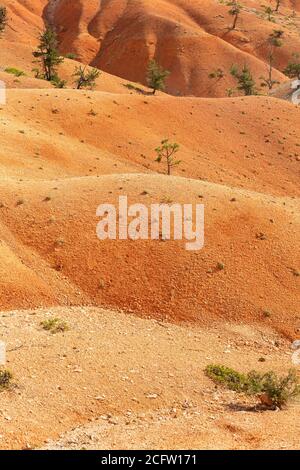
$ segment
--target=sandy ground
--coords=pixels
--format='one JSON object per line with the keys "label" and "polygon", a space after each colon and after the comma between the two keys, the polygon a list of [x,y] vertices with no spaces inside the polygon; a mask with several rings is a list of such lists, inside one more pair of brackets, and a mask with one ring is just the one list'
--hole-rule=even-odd
{"label": "sandy ground", "polygon": [[[205,329],[194,326],[177,326],[153,320],[143,320],[127,314],[95,308],[51,308],[38,310],[5,312],[1,316],[1,338],[7,342],[9,368],[14,373],[15,389],[0,393],[1,412],[0,416],[1,448],[34,448],[44,446],[48,448],[186,448],[225,448],[229,449],[274,448],[297,448],[299,431],[299,406],[293,403],[287,410],[259,412],[249,411],[253,402],[235,394],[218,389],[204,376],[203,369],[212,361],[241,369],[274,370],[282,373],[292,366],[290,343],[264,327],[251,328],[242,324],[216,323]],[[69,332],[53,334],[41,329],[40,322],[51,317],[63,318],[68,323]]]}

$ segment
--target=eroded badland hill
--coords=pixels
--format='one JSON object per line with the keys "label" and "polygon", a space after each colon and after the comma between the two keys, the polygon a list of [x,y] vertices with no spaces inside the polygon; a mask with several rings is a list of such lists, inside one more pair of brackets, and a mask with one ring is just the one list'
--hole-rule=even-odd
{"label": "eroded badland hill", "polygon": [[[55,0],[0,0],[0,5],[7,8],[7,24],[0,38],[0,79],[6,84],[6,101],[0,107],[0,338],[7,346],[7,367],[13,372],[13,386],[0,391],[0,448],[223,448],[246,449],[299,447],[299,405],[293,403],[283,411],[252,411],[255,400],[215,386],[203,372],[208,363],[219,363],[246,372],[252,369],[285,374],[292,365],[290,342],[300,338],[299,253],[299,219],[300,108],[291,101],[291,80],[298,77],[285,71],[289,63],[299,63],[300,41],[300,0],[282,0],[277,13],[275,0],[264,6],[256,0],[242,0],[236,28],[231,28],[234,18],[227,3],[215,0]],[[186,251],[182,240],[98,240],[96,209],[100,203],[118,204],[118,197],[126,194],[130,203],[205,204],[205,247],[199,251]],[[56,34],[64,61],[58,67],[59,79],[66,81],[61,89],[36,72],[33,54],[39,43],[39,37],[47,23]],[[180,162],[168,177],[163,163],[157,163],[155,150],[163,139],[178,143]],[[147,68],[151,59],[170,72],[164,90],[153,94],[147,86]],[[81,65],[102,70],[92,89],[75,90],[73,71]],[[55,334],[45,330],[42,323],[58,318],[68,326]],[[236,73],[247,67],[247,80],[238,83]],[[269,77],[271,65],[271,88],[261,86]],[[254,84],[249,93],[249,79]]]}

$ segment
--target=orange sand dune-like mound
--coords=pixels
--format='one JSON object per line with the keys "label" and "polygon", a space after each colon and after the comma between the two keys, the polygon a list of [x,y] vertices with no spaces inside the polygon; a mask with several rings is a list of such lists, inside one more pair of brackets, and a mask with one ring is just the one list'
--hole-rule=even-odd
{"label": "orange sand dune-like mound", "polygon": [[[0,194],[2,223],[7,233],[2,250],[2,309],[8,308],[89,303],[123,308],[144,316],[205,323],[213,318],[225,318],[237,321],[265,321],[263,311],[271,311],[267,321],[290,335],[297,335],[299,300],[297,292],[299,260],[295,251],[299,229],[298,203],[295,197],[298,193],[298,109],[288,102],[262,97],[215,99],[156,97],[67,90],[9,90],[7,104],[1,111],[1,190]],[[99,241],[96,236],[96,208],[100,203],[111,202],[117,204],[119,195],[127,195],[132,202],[179,202],[204,203],[206,212],[206,241],[204,249],[198,252],[186,252],[183,242],[146,241]],[[163,176],[164,167],[156,162],[154,148],[166,136],[180,144],[182,162],[174,171],[172,177]],[[11,281],[7,283],[8,262],[11,267]]]}
{"label": "orange sand dune-like mound", "polygon": [[[299,299],[297,294],[299,261],[295,252],[299,221],[296,196],[298,192],[298,109],[291,104],[271,98],[183,99],[164,96],[153,97],[67,90],[8,90],[8,103],[1,111],[1,217],[8,234],[3,247],[2,308],[89,303],[112,306],[132,311],[140,315],[205,323],[212,318],[226,318],[238,321],[263,321],[264,310],[271,311],[271,324],[291,335],[297,334]],[[118,203],[118,195],[126,195],[134,202],[204,202],[206,213],[206,241],[204,249],[198,252],[187,252],[182,243],[155,241],[143,242],[99,241],[96,236],[97,219],[95,215],[98,204],[108,202]],[[155,162],[155,146],[166,136],[179,142],[182,161],[170,177],[163,176],[164,167]],[[16,265],[11,283],[6,285],[7,262]],[[28,275],[32,280],[28,293]],[[258,118],[257,109],[263,111]],[[219,271],[217,265],[226,268]]]}
{"label": "orange sand dune-like mound", "polygon": [[[284,0],[269,22],[263,5],[255,0],[245,0],[235,32],[227,28],[233,22],[223,1],[205,0],[0,0],[8,9],[8,24],[0,39],[0,77],[8,91],[1,90],[0,121],[0,341],[6,343],[7,367],[13,372],[12,387],[0,388],[0,448],[99,449],[105,448],[256,449],[299,448],[299,407],[292,406],[277,413],[257,408],[259,397],[247,397],[215,386],[203,372],[209,363],[220,363],[246,373],[250,370],[285,374],[295,363],[290,341],[300,337],[300,297],[299,216],[300,110],[290,100],[291,82],[281,71],[299,48],[300,0]],[[161,226],[156,239],[98,239],[96,230],[101,219],[96,210],[100,204],[112,204],[119,216],[119,196],[126,196],[129,204],[141,203],[148,216],[146,230],[159,222],[151,212],[152,204],[163,204],[171,210],[173,203],[204,205],[204,245],[201,250],[187,251],[185,239],[169,240]],[[274,79],[282,84],[268,96],[237,96],[236,83],[229,71],[233,64],[249,66],[260,92],[261,77],[266,75],[269,51],[266,40],[274,29],[284,30],[284,44],[274,52]],[[68,56],[58,70],[59,77],[67,81],[66,89],[57,89],[51,83],[35,78],[33,52],[46,22],[58,32],[60,53]],[[152,95],[145,82],[147,63],[152,57],[171,72],[165,92]],[[102,69],[94,90],[75,90],[74,71],[81,64]],[[165,139],[178,144],[178,163],[167,177],[166,161],[157,162],[157,147]],[[223,76],[208,78],[218,68]],[[185,213],[183,226],[193,218]],[[59,322],[57,331],[47,329]],[[203,227],[197,226],[200,241]]]}
{"label": "orange sand dune-like mound", "polygon": [[[291,335],[296,334],[299,323],[296,313],[299,309],[298,278],[295,273],[299,260],[294,250],[299,232],[299,206],[291,199],[276,198],[193,180],[155,175],[126,175],[105,176],[34,182],[2,184],[0,192],[4,206],[1,210],[2,219],[8,229],[17,240],[42,259],[45,264],[45,272],[38,274],[44,282],[49,278],[57,278],[57,273],[80,292],[77,299],[73,295],[68,297],[69,304],[88,301],[97,305],[109,305],[131,311],[140,315],[175,321],[193,321],[204,323],[219,318],[251,322],[266,321]],[[102,203],[118,203],[118,195],[129,195],[129,203],[141,202],[146,203],[168,200],[189,203],[203,201],[206,210],[205,247],[202,251],[189,252],[185,250],[183,241],[100,241],[96,236],[96,207]],[[36,296],[33,290],[27,301],[28,307],[53,303],[57,286],[53,285],[53,299],[41,301],[41,292]],[[2,308],[9,308],[21,302],[16,295],[6,303],[1,295]],[[36,267],[29,261],[27,268],[36,272]],[[263,311],[271,311],[270,318],[265,320]],[[21,204],[16,198],[22,197]]]}
{"label": "orange sand dune-like mound", "polygon": [[299,194],[299,109],[292,104],[279,100],[261,97],[214,99],[206,100],[190,98],[181,99],[165,96],[121,95],[65,90],[8,91],[7,105],[0,111],[0,123],[2,144],[0,173],[11,177],[42,179],[72,176],[83,176],[133,172],[164,172],[165,168],[156,162],[154,150],[163,138],[167,138],[180,144],[181,165],[174,169],[174,174],[271,194],[295,196]]}

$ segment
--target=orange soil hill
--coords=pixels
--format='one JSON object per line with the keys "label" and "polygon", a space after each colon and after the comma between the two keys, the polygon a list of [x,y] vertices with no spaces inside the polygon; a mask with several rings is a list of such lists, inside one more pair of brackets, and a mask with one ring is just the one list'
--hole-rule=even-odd
{"label": "orange soil hill", "polygon": [[[8,43],[19,46],[24,56],[31,53],[43,24],[42,18],[58,30],[62,53],[74,52],[83,62],[97,66],[105,71],[131,81],[145,83],[145,74],[148,60],[154,56],[165,67],[171,71],[167,91],[175,95],[224,96],[227,89],[232,88],[235,83],[229,72],[231,65],[248,63],[259,85],[261,76],[266,76],[268,49],[266,42],[269,34],[275,29],[282,29],[285,33],[284,46],[276,51],[275,71],[274,78],[280,81],[286,80],[282,72],[294,52],[299,51],[299,36],[297,31],[300,21],[300,2],[284,2],[279,14],[275,14],[275,23],[267,20],[263,6],[257,1],[247,0],[243,2],[244,8],[236,31],[227,31],[232,19],[228,13],[229,7],[214,0],[144,0],[134,1],[116,0],[99,4],[96,0],[85,2],[81,0],[62,0],[58,2],[15,0],[3,0],[9,7],[9,13],[13,26],[8,27],[5,37]],[[225,71],[225,77],[220,80],[211,79],[207,76],[219,66]]]}
{"label": "orange soil hill", "polygon": [[[299,47],[299,0],[281,2],[284,15],[276,16],[276,25],[259,16],[263,10],[257,1],[245,0],[239,30],[225,34],[229,19],[226,6],[214,1],[121,0],[93,1],[0,0],[9,7],[9,24],[0,42],[0,78],[8,86],[7,103],[0,107],[0,279],[1,340],[7,343],[8,366],[13,372],[16,386],[0,394],[0,448],[27,448],[42,445],[47,440],[99,416],[96,422],[61,437],[60,442],[48,442],[48,447],[137,448],[142,445],[154,448],[298,448],[299,408],[284,411],[246,414],[250,403],[230,392],[218,391],[202,372],[208,362],[216,361],[241,370],[257,369],[284,372],[291,366],[290,344],[279,332],[291,339],[300,338],[299,255],[299,193],[300,129],[299,108],[286,101],[263,96],[224,98],[227,88],[235,84],[228,75],[218,82],[208,79],[208,73],[219,66],[227,70],[233,62],[249,63],[257,78],[265,72],[267,51],[261,44],[275,26],[285,29],[286,45],[276,55],[277,79],[287,80],[280,72],[293,51]],[[205,247],[199,252],[186,252],[183,241],[99,241],[96,234],[98,204],[109,202],[117,204],[119,195],[128,195],[129,203],[203,203],[205,207]],[[63,53],[74,51],[84,63],[94,64],[105,70],[97,82],[97,91],[59,90],[32,76],[32,51],[46,19],[58,29]],[[161,93],[150,97],[145,87],[128,88],[128,80],[144,82],[146,62],[153,54],[173,72],[168,84],[168,93],[201,96],[179,97]],[[155,162],[155,149],[164,137],[179,143],[181,163],[168,178],[163,164]],[[56,335],[43,331],[40,321],[58,316],[69,323],[69,331]],[[67,59],[58,71],[71,89],[76,61]],[[3,69],[15,66],[27,74],[18,78]]]}
{"label": "orange soil hill", "polygon": [[[229,99],[219,100],[179,99],[161,96],[156,98],[58,90],[11,90],[8,94],[8,105],[1,110],[1,215],[8,232],[3,250],[2,308],[29,307],[52,304],[89,302],[126,308],[140,314],[175,320],[209,321],[213,317],[224,317],[238,320],[261,321],[264,310],[271,310],[271,323],[295,336],[299,327],[297,313],[299,305],[297,268],[299,264],[295,251],[299,224],[298,207],[294,196],[298,194],[297,177],[298,159],[297,155],[298,109],[288,103],[268,98]],[[95,234],[97,221],[95,214],[98,204],[109,201],[117,202],[117,195],[128,194],[131,201],[148,203],[160,201],[203,202],[206,208],[206,245],[204,251],[187,253],[180,242],[99,242]],[[182,163],[174,174],[189,176],[195,180],[153,174],[164,169],[154,162],[154,147],[167,134],[182,145]],[[7,250],[14,250],[12,240],[17,240],[19,249],[15,259],[18,285],[24,281],[24,289],[19,289],[20,295],[6,287]],[[25,280],[26,274],[20,263],[32,270],[32,285],[36,285],[29,296]],[[184,128],[189,117],[193,116],[193,133]],[[264,109],[263,117],[255,118],[259,105]],[[225,271],[216,272],[217,263],[224,263]],[[213,131],[214,119],[220,119],[220,128]],[[240,152],[248,140],[253,147]],[[30,250],[25,259],[20,246]],[[276,157],[274,153],[275,144],[279,148]],[[62,287],[60,294],[57,286],[60,281]],[[274,144],[268,150],[268,140]],[[200,181],[201,176],[211,182]],[[144,115],[142,124],[140,118],[142,111]]]}
{"label": "orange soil hill", "polygon": [[[231,319],[240,322],[266,322],[296,337],[300,322],[297,313],[299,308],[298,279],[295,273],[300,261],[295,253],[299,229],[299,206],[291,200],[272,198],[254,193],[191,180],[150,175],[128,175],[119,176],[93,177],[34,182],[1,184],[0,194],[4,205],[1,210],[2,219],[19,244],[30,250],[34,261],[38,255],[46,265],[37,267],[29,258],[26,264],[42,282],[50,287],[48,279],[54,278],[52,284],[53,294],[50,302],[37,288],[38,295],[31,284],[31,293],[26,300],[22,290],[12,295],[6,283],[6,276],[3,271],[2,286],[6,295],[1,294],[1,307],[6,308],[55,304],[61,303],[55,297],[58,281],[62,279],[62,297],[65,284],[77,287],[77,298],[71,293],[62,303],[85,303],[87,299],[94,304],[116,306],[141,315],[176,321],[185,320],[205,323],[217,318]],[[206,210],[206,246],[201,252],[186,252],[182,242],[144,241],[99,241],[96,236],[96,208],[101,203],[112,202],[117,204],[117,195],[129,194],[129,202],[143,202],[147,204],[168,199],[180,202],[204,202]],[[265,320],[263,311],[270,311],[270,318]],[[224,270],[218,269],[218,263],[224,263]],[[18,263],[25,261],[21,252]],[[7,261],[5,250],[2,257]],[[17,202],[22,196],[22,203]]]}
{"label": "orange soil hill", "polygon": [[47,91],[40,90],[8,91],[7,104],[1,111],[0,122],[2,149],[2,174],[12,177],[45,179],[57,177],[96,175],[129,172],[164,172],[164,166],[156,164],[154,150],[164,137],[180,144],[181,165],[174,170],[174,174],[276,195],[299,196],[299,165],[300,149],[298,139],[300,129],[298,108],[288,102],[262,97],[211,99],[174,98],[166,96],[152,97],[137,95],[102,93],[52,89]]}

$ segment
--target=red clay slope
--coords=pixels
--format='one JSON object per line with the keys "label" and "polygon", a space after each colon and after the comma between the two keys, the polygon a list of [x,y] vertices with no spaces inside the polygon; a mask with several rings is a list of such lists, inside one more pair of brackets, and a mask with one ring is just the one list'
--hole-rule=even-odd
{"label": "red clay slope", "polygon": [[173,170],[175,174],[276,195],[299,196],[299,166],[300,150],[298,137],[300,130],[299,109],[290,103],[274,99],[261,97],[214,99],[176,98],[166,96],[148,97],[137,95],[120,95],[105,93],[52,89],[48,90],[8,91],[7,105],[0,111],[1,148],[1,163],[0,172],[5,176],[27,179],[45,179],[58,177],[95,175],[130,172],[165,172],[164,166],[155,162],[155,149],[162,139],[168,138],[180,145],[181,165]]}
{"label": "red clay slope", "polygon": [[[282,199],[183,178],[154,175],[113,175],[100,177],[72,178],[54,181],[25,182],[20,185],[12,181],[7,184],[1,183],[0,196],[4,206],[1,210],[1,218],[10,232],[32,255],[25,265],[34,272],[30,277],[24,271],[23,284],[30,292],[29,296],[23,287],[11,290],[7,278],[7,249],[1,252],[2,263],[6,263],[2,274],[1,309],[61,304],[57,292],[62,296],[67,283],[77,287],[77,299],[72,288],[63,303],[109,305],[144,316],[175,321],[193,321],[203,324],[219,319],[233,320],[239,322],[265,322],[294,337],[299,334],[299,253],[295,252],[299,231],[299,204],[287,198]],[[141,202],[146,204],[169,200],[184,203],[204,202],[206,214],[205,235],[205,247],[202,251],[187,252],[183,242],[165,241],[100,241],[96,236],[96,209],[99,204],[107,202],[117,204],[119,195],[129,195],[129,203]],[[17,278],[19,270],[13,268],[24,262],[24,255],[20,252],[20,260],[11,260],[11,270]],[[34,261],[37,256],[44,262],[45,270],[36,267]],[[51,291],[52,297],[46,296],[40,286],[42,282]],[[57,290],[59,279],[63,282]]]}
{"label": "red clay slope", "polygon": [[[297,136],[299,132],[299,110],[289,103],[268,98],[209,100],[166,97],[148,98],[136,96],[78,92],[71,90],[11,90],[8,94],[8,104],[1,112],[1,219],[7,232],[2,252],[1,309],[66,303],[108,305],[131,310],[140,315],[201,322],[224,318],[240,321],[265,321],[295,336],[299,327],[299,254],[296,250],[299,228],[298,184]],[[100,242],[96,236],[96,207],[103,202],[117,202],[117,196],[126,194],[132,202],[204,202],[206,210],[206,246],[201,252],[188,253],[181,242]],[[190,176],[195,179],[162,176],[153,172],[165,170],[154,161],[154,147],[167,134],[180,142],[183,162],[173,174]],[[7,282],[7,254],[13,250],[11,265],[16,263],[15,272],[17,289]],[[294,155],[273,153],[279,139],[289,134],[286,146],[294,151]],[[246,143],[247,135],[255,148],[256,154],[247,158],[238,150]],[[268,157],[260,155],[257,149],[268,147],[264,126],[269,129],[269,139],[273,144]],[[224,134],[219,137],[212,129],[220,115]],[[264,106],[260,121],[254,124],[254,116],[259,106]],[[33,273],[29,277],[24,270],[23,264]],[[270,311],[270,318],[264,319],[264,310]],[[235,130],[237,116],[241,116],[241,122]],[[217,270],[218,263],[224,264],[225,270]],[[199,181],[201,174],[211,181]],[[192,112],[193,121],[187,121]]]}
{"label": "red clay slope", "polygon": [[[294,52],[300,49],[298,30],[300,22],[299,2],[286,2],[278,14],[274,14],[275,22],[268,21],[260,2],[249,0],[243,2],[244,7],[236,31],[227,31],[233,19],[228,13],[229,7],[214,0],[117,0],[101,2],[100,8],[98,0],[85,1],[79,0],[61,0],[55,3],[44,0],[29,2],[25,0],[3,0],[9,7],[11,24],[5,36],[9,42],[22,44],[29,50],[35,45],[38,34],[43,25],[42,19],[51,23],[57,29],[61,42],[62,53],[75,52],[81,61],[97,66],[105,71],[132,81],[145,83],[145,73],[147,64],[150,58],[154,57],[172,73],[168,81],[167,91],[173,95],[226,96],[226,90],[233,87],[235,83],[229,72],[231,65],[235,63],[241,66],[245,63],[249,65],[259,85],[261,81],[260,77],[266,75],[268,50],[266,42],[269,34],[275,29],[282,29],[285,33],[284,46],[276,51],[274,78],[280,81],[286,80],[282,72]],[[209,79],[208,75],[220,66],[226,75],[220,80]]]}

